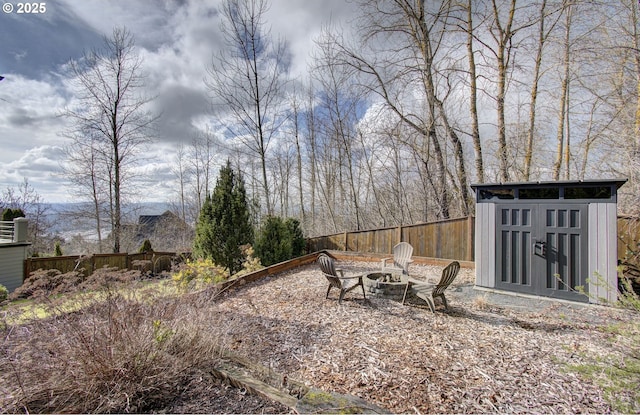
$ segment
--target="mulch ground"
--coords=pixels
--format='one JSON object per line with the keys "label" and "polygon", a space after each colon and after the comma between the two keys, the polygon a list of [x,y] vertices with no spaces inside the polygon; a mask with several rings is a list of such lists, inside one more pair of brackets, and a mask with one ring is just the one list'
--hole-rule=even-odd
{"label": "mulch ground", "polygon": [[[289,378],[323,390],[354,395],[394,413],[461,413],[465,412],[556,413],[608,412],[612,410],[604,400],[600,388],[566,369],[568,365],[579,364],[586,358],[610,355],[609,335],[603,328],[608,324],[633,317],[628,314],[608,307],[573,305],[555,302],[531,302],[532,307],[526,307],[527,300],[501,303],[490,296],[470,288],[474,280],[474,270],[463,269],[448,292],[449,310],[431,313],[426,305],[412,299],[411,305],[403,305],[398,301],[370,297],[364,300],[360,289],[349,292],[340,306],[337,302],[337,289],[325,300],[327,283],[316,265],[310,265],[228,290],[218,295],[206,312],[224,314],[225,334],[222,340],[224,347],[256,362],[283,376],[283,384]],[[442,267],[414,265],[411,270],[413,276],[438,277]],[[378,264],[344,262],[339,265],[350,273],[372,270]],[[278,413],[283,408],[268,407]]]}

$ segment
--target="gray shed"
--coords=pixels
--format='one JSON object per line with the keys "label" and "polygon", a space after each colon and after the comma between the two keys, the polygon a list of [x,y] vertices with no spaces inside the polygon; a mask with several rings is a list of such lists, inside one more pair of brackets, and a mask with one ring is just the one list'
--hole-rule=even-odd
{"label": "gray shed", "polygon": [[[475,259],[476,268],[476,285],[480,287],[586,302],[617,301],[617,190],[626,180],[611,180],[535,182],[496,184],[472,184],[476,197]],[[577,291],[578,286],[583,286],[588,296]]]}

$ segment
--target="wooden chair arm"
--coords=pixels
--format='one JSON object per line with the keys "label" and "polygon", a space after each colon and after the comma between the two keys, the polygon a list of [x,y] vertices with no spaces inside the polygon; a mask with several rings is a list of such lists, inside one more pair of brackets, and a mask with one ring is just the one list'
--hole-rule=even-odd
{"label": "wooden chair arm", "polygon": [[362,275],[355,275],[353,276],[344,276],[338,277],[341,279],[358,279],[362,278]]}
{"label": "wooden chair arm", "polygon": [[433,282],[430,278],[425,280],[421,279],[417,279],[409,277],[407,280],[408,283],[416,285],[433,286],[437,285],[437,281]]}

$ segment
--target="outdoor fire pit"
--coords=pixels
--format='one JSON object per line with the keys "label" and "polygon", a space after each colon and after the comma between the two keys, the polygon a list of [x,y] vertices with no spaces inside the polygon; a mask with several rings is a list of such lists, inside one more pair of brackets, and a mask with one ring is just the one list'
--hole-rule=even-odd
{"label": "outdoor fire pit", "polygon": [[387,298],[401,300],[407,285],[407,280],[401,276],[403,275],[379,272],[372,272],[365,274],[363,281],[369,294],[381,298]]}

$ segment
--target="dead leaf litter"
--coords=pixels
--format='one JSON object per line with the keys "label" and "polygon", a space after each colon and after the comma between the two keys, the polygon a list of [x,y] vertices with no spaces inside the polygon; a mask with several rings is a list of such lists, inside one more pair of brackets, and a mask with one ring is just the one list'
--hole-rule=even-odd
{"label": "dead leaf litter", "polygon": [[[563,306],[553,303],[541,309],[500,306],[487,301],[481,292],[459,296],[460,287],[473,286],[474,270],[464,268],[448,291],[449,311],[431,313],[425,304],[402,305],[399,301],[368,296],[365,301],[359,288],[347,293],[341,305],[337,303],[338,292],[334,289],[326,300],[325,295],[328,284],[316,265],[308,265],[229,290],[221,294],[211,307],[225,319],[223,346],[289,378],[299,380],[310,386],[324,390],[354,395],[396,413],[483,413],[487,412],[516,413],[602,413],[611,411],[599,387],[566,369],[566,365],[579,363],[584,356],[602,356],[610,352],[605,334],[593,320],[594,316],[621,318],[614,309],[589,306],[576,313],[563,312]],[[375,264],[343,261],[339,264],[349,274],[375,269]],[[411,271],[413,276],[438,277],[442,267],[414,265]]]}

